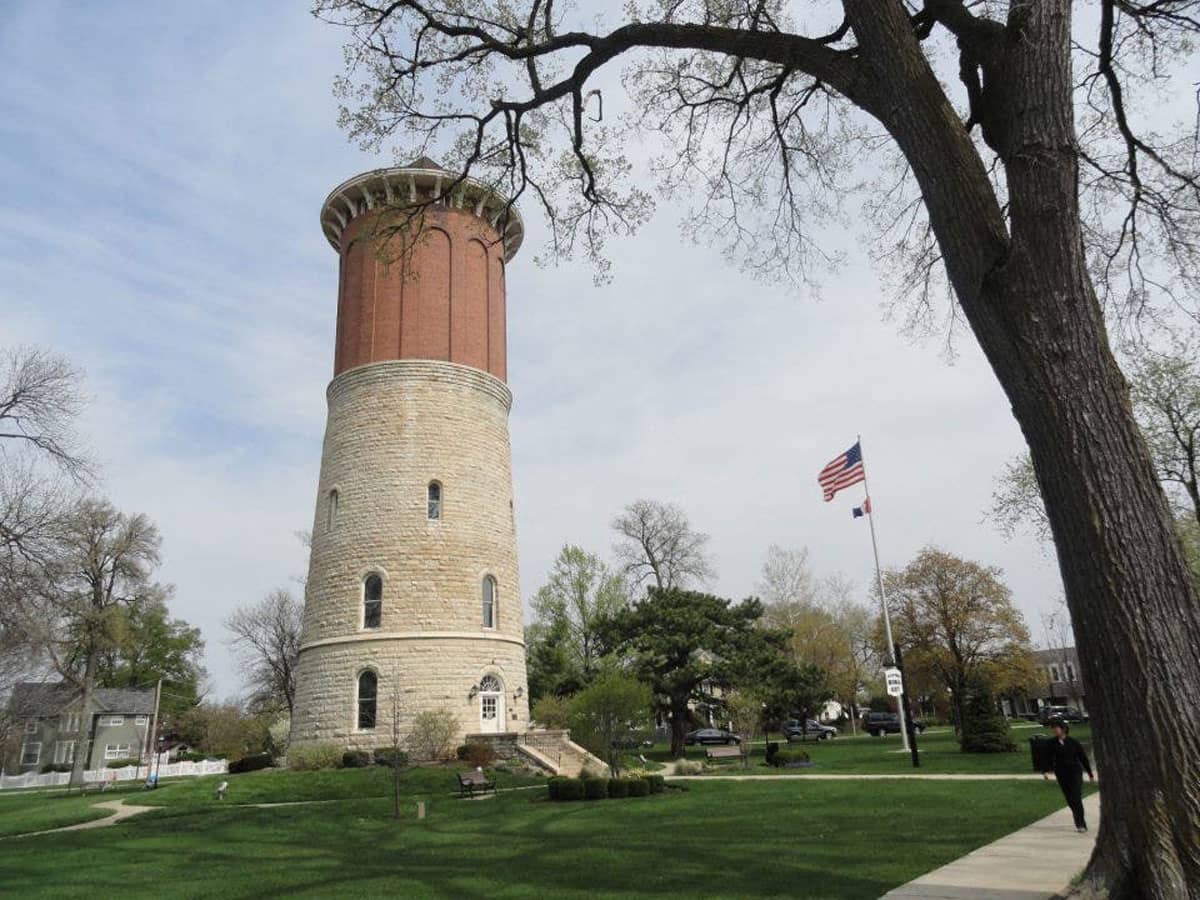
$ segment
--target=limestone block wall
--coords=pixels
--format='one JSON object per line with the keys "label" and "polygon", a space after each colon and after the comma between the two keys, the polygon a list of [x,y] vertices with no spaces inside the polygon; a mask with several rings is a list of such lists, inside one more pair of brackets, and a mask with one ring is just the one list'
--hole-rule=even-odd
{"label": "limestone block wall", "polygon": [[[480,731],[479,696],[468,696],[488,673],[502,681],[505,731],[525,731],[528,707],[507,418],[512,396],[502,381],[484,371],[445,361],[405,359],[376,362],[347,370],[334,379],[327,392],[329,409],[315,511],[292,736],[294,741],[336,740],[350,746],[381,746],[391,742],[390,725],[385,726],[393,695],[399,694],[404,717],[428,708],[450,708],[459,717],[462,735]],[[368,667],[378,672],[378,727],[370,734],[356,729],[356,688],[359,672]],[[364,580],[374,572],[383,581],[381,619],[378,628],[365,627],[363,612]],[[484,626],[481,584],[490,575],[497,587],[494,628]],[[441,508],[437,519],[428,516],[428,485],[440,484]]]}

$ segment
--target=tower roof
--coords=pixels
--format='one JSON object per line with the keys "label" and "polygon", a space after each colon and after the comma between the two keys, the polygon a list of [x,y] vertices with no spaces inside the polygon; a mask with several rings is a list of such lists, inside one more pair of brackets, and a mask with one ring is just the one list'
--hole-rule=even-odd
{"label": "tower roof", "polygon": [[394,204],[399,207],[416,202],[423,197],[449,207],[471,210],[501,231],[506,261],[514,256],[522,243],[524,230],[520,214],[507,198],[485,183],[469,176],[457,176],[425,155],[406,166],[376,169],[357,175],[338,186],[326,198],[320,214],[321,227],[332,247],[340,252],[342,233],[349,222],[365,211]]}

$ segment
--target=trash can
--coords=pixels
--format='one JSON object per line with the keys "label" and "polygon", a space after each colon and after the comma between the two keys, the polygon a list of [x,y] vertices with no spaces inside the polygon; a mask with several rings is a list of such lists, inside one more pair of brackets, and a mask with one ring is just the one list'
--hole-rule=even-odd
{"label": "trash can", "polygon": [[1032,766],[1034,771],[1043,773],[1052,770],[1054,766],[1054,758],[1053,739],[1045,735],[1033,735],[1029,740]]}

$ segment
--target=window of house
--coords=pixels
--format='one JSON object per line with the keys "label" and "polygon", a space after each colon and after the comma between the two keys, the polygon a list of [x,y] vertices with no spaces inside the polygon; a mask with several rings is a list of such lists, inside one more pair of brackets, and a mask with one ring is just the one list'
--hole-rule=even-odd
{"label": "window of house", "polygon": [[439,520],[441,515],[442,497],[442,486],[437,480],[429,483],[427,490],[427,515],[429,520]]}
{"label": "window of house", "polygon": [[495,628],[496,617],[497,587],[494,578],[489,575],[484,577],[482,584],[482,620],[484,628]]}
{"label": "window of house", "polygon": [[70,713],[62,717],[62,721],[61,730],[66,733],[75,733],[79,731],[80,725],[80,714],[76,713]]}
{"label": "window of house", "polygon": [[1068,663],[1066,665],[1067,681],[1072,682],[1075,680],[1075,672],[1072,664]]}
{"label": "window of house", "polygon": [[107,716],[101,716],[99,720],[99,725],[112,727],[116,726],[120,726],[124,724],[124,715],[109,715]]}
{"label": "window of house", "polygon": [[374,729],[376,724],[377,690],[377,676],[375,672],[368,670],[361,673],[358,680],[357,711],[357,728],[362,729]]}
{"label": "window of house", "polygon": [[1059,671],[1057,666],[1051,666],[1051,677],[1053,681],[1059,681]]}
{"label": "window of house", "polygon": [[138,726],[147,726],[149,718],[147,715],[139,715],[135,717],[135,724]]}
{"label": "window of house", "polygon": [[338,489],[331,489],[328,494],[327,505],[327,530],[332,531],[335,526],[338,512],[339,494]]}
{"label": "window of house", "polygon": [[381,627],[383,582],[381,576],[376,573],[370,573],[364,581],[363,596],[363,628],[376,628]]}
{"label": "window of house", "polygon": [[37,765],[40,762],[41,742],[27,742],[22,745],[21,752],[21,766],[27,766]]}
{"label": "window of house", "polygon": [[38,732],[38,720],[35,718],[31,718],[26,721],[25,728],[25,732],[28,734],[32,734]]}
{"label": "window of house", "polygon": [[55,746],[54,761],[57,764],[72,764],[74,761],[76,741],[72,740],[61,740],[56,742]]}
{"label": "window of house", "polygon": [[130,744],[106,744],[104,759],[109,760],[125,759],[130,757]]}

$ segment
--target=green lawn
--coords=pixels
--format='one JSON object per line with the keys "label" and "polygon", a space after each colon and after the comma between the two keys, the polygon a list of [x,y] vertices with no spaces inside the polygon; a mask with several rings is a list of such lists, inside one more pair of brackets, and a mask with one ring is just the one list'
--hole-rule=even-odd
{"label": "green lawn", "polygon": [[[1017,752],[1002,754],[970,754],[960,752],[953,730],[940,727],[918,737],[921,763],[920,769],[913,769],[910,756],[902,752],[902,745],[898,735],[879,738],[842,736],[829,740],[788,744],[775,736],[781,747],[806,750],[814,763],[812,768],[781,770],[768,768],[765,764],[765,744],[756,744],[752,750],[751,767],[743,770],[739,761],[721,762],[705,771],[711,774],[794,774],[817,773],[862,774],[901,774],[917,772],[931,774],[1032,774],[1028,740],[1032,735],[1049,733],[1042,728],[1013,728],[1012,737],[1018,746]],[[670,758],[669,747],[657,745],[644,753],[648,759],[664,761]],[[1072,728],[1072,733],[1090,750],[1090,727],[1083,725]],[[705,747],[688,747],[688,759],[705,760]]]}
{"label": "green lawn", "polygon": [[[375,770],[319,773],[259,773],[230,777],[230,800],[220,803],[211,797],[211,778],[177,782],[142,797],[165,807],[110,828],[4,841],[0,851],[0,881],[6,897],[162,896],[246,898],[266,896],[545,897],[786,896],[868,899],[1061,807],[1057,786],[1040,782],[699,782],[653,797],[566,804],[549,803],[542,788],[511,791],[479,802],[453,799],[454,775],[445,769],[407,772],[406,819],[391,820],[389,799],[368,797],[382,785]],[[315,796],[334,802],[263,809],[234,805]],[[419,795],[428,801],[428,819],[417,822],[412,810]]]}
{"label": "green lawn", "polygon": [[85,796],[57,791],[37,791],[0,794],[0,837],[60,827],[109,816],[113,810],[97,809],[93,805],[102,800],[133,797],[133,792],[128,790],[112,790],[102,794],[92,793]]}

